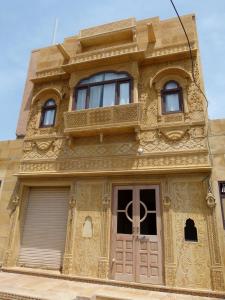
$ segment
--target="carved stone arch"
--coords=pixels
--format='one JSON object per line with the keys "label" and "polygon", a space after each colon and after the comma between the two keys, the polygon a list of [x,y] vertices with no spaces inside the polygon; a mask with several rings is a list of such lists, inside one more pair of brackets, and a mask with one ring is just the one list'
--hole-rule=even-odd
{"label": "carved stone arch", "polygon": [[185,84],[186,85],[188,84],[190,80],[192,80],[191,74],[182,68],[178,67],[168,67],[170,68],[165,68],[157,72],[155,76],[154,77],[150,79],[150,88],[154,86],[155,86],[156,90],[158,86],[162,86],[166,81],[171,80],[179,81],[178,82],[181,86]]}
{"label": "carved stone arch", "polygon": [[191,81],[191,75],[187,71],[182,68],[178,67],[168,67],[170,68],[165,68],[156,73],[156,74],[150,81],[150,88],[154,87],[157,93],[158,105],[158,115],[159,119],[161,118],[162,114],[162,106],[161,95],[161,91],[166,83],[170,81],[174,81],[178,83],[182,90],[183,113],[181,113],[179,114],[185,115],[183,114],[184,112],[187,116],[188,112],[188,107],[187,103],[188,95],[188,87]]}
{"label": "carved stone arch", "polygon": [[[50,131],[54,130],[58,127],[60,118],[59,117],[59,109],[62,98],[62,94],[59,89],[51,87],[49,87],[41,90],[33,96],[32,100],[28,125],[27,136],[32,135],[36,132],[46,130]],[[54,126],[48,128],[41,128],[40,125],[41,120],[42,116],[42,110],[44,106],[44,105],[49,99],[53,99],[55,101],[56,107],[56,112]]]}
{"label": "carved stone arch", "polygon": [[32,99],[31,106],[32,106],[37,102],[40,100],[42,100],[42,102],[48,100],[49,98],[53,98],[56,102],[57,106],[58,105],[62,98],[62,95],[60,91],[56,88],[44,88],[35,95]]}

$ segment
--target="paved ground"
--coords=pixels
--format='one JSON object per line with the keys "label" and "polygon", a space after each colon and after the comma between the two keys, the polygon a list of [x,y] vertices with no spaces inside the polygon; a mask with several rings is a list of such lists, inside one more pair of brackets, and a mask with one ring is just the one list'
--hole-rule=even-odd
{"label": "paved ground", "polygon": [[118,287],[105,285],[72,281],[35,276],[21,274],[0,272],[0,299],[24,299],[22,298],[7,298],[1,297],[1,292],[45,299],[52,300],[103,300],[145,300],[216,300],[216,298],[201,297],[161,292],[146,291],[122,287]]}

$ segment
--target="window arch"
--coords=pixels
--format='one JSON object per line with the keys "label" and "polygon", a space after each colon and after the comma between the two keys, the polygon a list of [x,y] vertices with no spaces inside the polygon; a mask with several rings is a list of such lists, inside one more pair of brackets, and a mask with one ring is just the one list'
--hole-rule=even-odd
{"label": "window arch", "polygon": [[40,127],[49,127],[54,126],[55,122],[56,110],[56,104],[54,99],[48,99],[45,103],[42,108],[41,118]]}
{"label": "window arch", "polygon": [[162,102],[162,113],[166,114],[171,113],[183,112],[183,95],[181,86],[175,81],[167,81],[164,86],[161,92]]}
{"label": "window arch", "polygon": [[131,77],[125,72],[101,72],[103,73],[98,73],[88,78],[81,80],[76,87],[75,92],[75,98],[74,107],[76,110],[80,110],[89,108],[93,108],[110,106],[122,104],[127,104],[131,102]]}

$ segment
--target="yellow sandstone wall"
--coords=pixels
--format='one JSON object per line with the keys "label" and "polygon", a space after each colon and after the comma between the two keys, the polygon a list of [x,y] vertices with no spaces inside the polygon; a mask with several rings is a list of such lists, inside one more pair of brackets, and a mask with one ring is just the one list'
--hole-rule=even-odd
{"label": "yellow sandstone wall", "polygon": [[225,230],[223,226],[223,222],[222,217],[219,190],[218,181],[225,181],[225,146],[224,148],[225,142],[225,119],[219,119],[217,120],[210,120],[209,127],[209,138],[210,144],[213,163],[212,178],[212,184],[213,192],[215,196],[216,200],[216,215],[217,223],[219,234],[219,242],[221,250],[223,266],[224,266],[224,274],[225,272]]}
{"label": "yellow sandstone wall", "polygon": [[2,264],[4,253],[6,249],[10,225],[10,215],[9,203],[15,187],[16,185],[17,177],[12,175],[18,172],[19,162],[22,156],[22,140],[12,140],[10,141],[4,141],[0,142],[0,178],[1,182],[0,193],[0,264]]}
{"label": "yellow sandstone wall", "polygon": [[[110,240],[112,184],[160,184],[163,227],[162,237],[164,254],[163,259],[166,285],[179,287],[224,290],[221,270],[216,268],[221,265],[220,247],[225,258],[224,232],[222,226],[217,181],[222,180],[225,168],[223,144],[225,140],[212,136],[211,140],[215,158],[213,176],[215,193],[217,198],[216,219],[212,209],[207,206],[205,177],[210,173],[205,123],[205,102],[191,79],[191,65],[186,40],[177,18],[163,21],[155,18],[136,22],[131,19],[82,30],[79,35],[66,39],[62,44],[71,57],[67,62],[57,45],[38,50],[33,53],[28,77],[34,77],[34,85],[28,79],[17,132],[21,136],[26,133],[21,169],[21,175],[26,175],[36,186],[44,178],[45,184],[54,182],[56,173],[61,183],[66,178],[74,189],[70,201],[66,251],[64,258],[64,273],[83,276],[107,278],[110,274]],[[75,86],[80,80],[97,72],[110,70],[127,72],[133,77],[133,103],[141,102],[140,127],[130,133],[105,135],[102,140],[97,136],[71,137],[64,132],[64,113],[71,112]],[[5,252],[9,228],[9,205],[16,181],[12,175],[17,172],[19,161],[22,155],[22,140],[0,143],[0,175],[2,179],[0,206],[0,263]],[[184,100],[184,111],[180,113],[164,115],[161,108],[161,90],[165,82],[170,80],[176,80],[182,85]],[[123,57],[131,48],[115,50],[106,33],[117,29],[118,39],[123,31],[120,27],[123,22],[134,23],[135,27],[128,39],[115,41],[116,46],[125,45],[132,39],[134,50],[124,61]],[[203,87],[198,52],[194,17],[191,15],[182,17],[193,47],[195,67],[194,72],[198,83]],[[45,100],[52,97],[56,100],[57,112],[55,127],[40,128],[41,110]],[[184,226],[188,218],[193,219],[198,232],[198,242],[188,242],[184,240]],[[154,26],[155,41],[149,40],[148,22]],[[93,125],[98,124],[101,115],[98,109],[92,115]],[[212,132],[224,133],[221,124],[212,124]],[[18,232],[20,224],[18,207],[17,212],[14,232]],[[99,35],[103,39],[102,43],[93,44],[93,35]],[[15,246],[10,246],[8,257],[14,252],[15,258]],[[132,122],[132,115],[120,114]],[[137,150],[141,146],[143,150],[143,155],[138,155]],[[122,172],[133,175],[118,176]],[[80,122],[80,126],[85,129],[85,122]],[[190,171],[189,175],[183,175],[186,170]],[[219,228],[218,238],[216,220]],[[103,122],[100,129],[107,125]],[[87,109],[83,114],[89,114]],[[116,177],[110,177],[113,172]],[[96,50],[102,53],[91,52]]]}

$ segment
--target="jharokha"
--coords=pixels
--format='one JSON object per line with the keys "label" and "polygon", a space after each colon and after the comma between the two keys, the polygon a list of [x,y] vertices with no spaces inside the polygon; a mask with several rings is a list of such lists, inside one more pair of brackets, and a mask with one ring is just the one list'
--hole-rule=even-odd
{"label": "jharokha", "polygon": [[126,283],[132,286],[143,285],[152,286],[157,285],[179,289],[218,291],[224,291],[225,258],[225,240],[223,224],[225,208],[225,168],[224,155],[215,154],[221,145],[215,135],[221,131],[225,123],[208,120],[206,100],[197,85],[204,90],[195,20],[195,15],[185,15],[182,19],[190,40],[192,62],[186,38],[177,18],[162,20],[156,17],[138,21],[132,18],[82,30],[76,35],[65,39],[63,43],[32,51],[17,130],[17,140],[0,142],[0,178],[1,182],[0,197],[0,260],[3,270],[28,270],[47,269],[50,275],[53,269],[60,274],[93,280]]}

